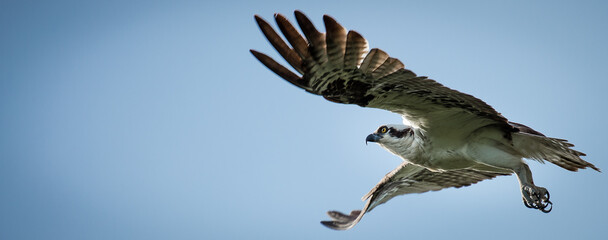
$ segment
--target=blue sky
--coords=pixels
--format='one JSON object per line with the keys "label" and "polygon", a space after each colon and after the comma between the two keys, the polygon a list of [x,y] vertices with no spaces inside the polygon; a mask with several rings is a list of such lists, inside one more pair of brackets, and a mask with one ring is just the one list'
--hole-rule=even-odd
{"label": "blue sky", "polygon": [[382,124],[401,122],[400,117],[389,112],[331,103],[289,85],[260,64],[247,51],[252,48],[278,57],[252,20],[255,13],[271,21],[273,12],[281,12],[293,20],[293,9],[301,9],[322,29],[322,14],[330,14],[348,29],[356,29],[375,47],[383,49],[418,74],[429,76],[445,85],[483,99],[512,121],[524,123],[550,136],[568,139],[589,156],[585,159],[606,170],[605,137],[608,50],[608,5],[601,1],[496,1],[308,1],[287,2],[181,1],[1,1],[0,6],[0,129],[0,239],[378,239],[391,237],[436,239],[457,238],[480,239],[546,238],[559,239],[603,239],[608,234],[606,175],[589,170],[573,173],[549,164],[530,163],[537,184],[550,190],[554,208],[549,215],[523,207],[515,177],[502,177],[465,188],[398,197],[368,214],[354,229],[344,232],[330,231],[319,224],[327,210],[349,211],[363,207],[360,198],[401,161],[374,144],[365,147],[364,138]]}

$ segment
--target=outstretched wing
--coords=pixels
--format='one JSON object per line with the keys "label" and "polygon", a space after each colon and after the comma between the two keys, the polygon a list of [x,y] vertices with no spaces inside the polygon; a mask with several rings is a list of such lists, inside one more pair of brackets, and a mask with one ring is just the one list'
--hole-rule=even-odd
{"label": "outstretched wing", "polygon": [[321,221],[323,225],[336,230],[346,230],[351,228],[359,222],[365,213],[399,195],[414,193],[421,193],[431,191],[437,191],[445,188],[454,187],[458,188],[476,183],[486,179],[491,179],[497,176],[510,175],[510,174],[490,172],[485,172],[468,169],[463,169],[441,172],[432,172],[425,168],[404,162],[388,174],[367,194],[362,199],[367,201],[362,210],[354,210],[348,215],[342,213],[337,211],[329,211],[328,215],[334,220],[330,221]]}
{"label": "outstretched wing", "polygon": [[303,37],[285,17],[275,13],[275,19],[279,28],[291,46],[286,43],[265,20],[256,15],[255,18],[263,33],[278,52],[299,74],[294,73],[264,54],[251,49],[254,56],[271,70],[289,82],[313,94],[320,95],[333,102],[358,105],[364,107],[380,108],[400,114],[414,127],[421,128],[430,136],[437,134],[437,136],[465,137],[474,130],[489,125],[496,125],[507,130],[512,130],[506,119],[489,105],[474,97],[448,88],[424,76],[418,76],[411,71],[404,68],[404,64],[379,49],[373,49],[367,53],[368,44],[366,39],[354,31],[348,31],[327,14],[323,17],[327,33],[320,33],[303,13],[296,11],[295,15],[298,23],[305,37]]}

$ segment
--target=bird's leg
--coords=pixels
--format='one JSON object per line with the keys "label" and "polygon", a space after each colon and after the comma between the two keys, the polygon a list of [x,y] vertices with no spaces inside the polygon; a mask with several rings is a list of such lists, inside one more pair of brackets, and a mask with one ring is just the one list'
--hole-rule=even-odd
{"label": "bird's leg", "polygon": [[543,212],[547,213],[552,210],[552,203],[549,199],[550,197],[549,193],[545,188],[536,186],[534,185],[531,172],[527,164],[523,163],[518,167],[514,171],[518,178],[520,184],[523,201],[525,206],[529,208],[539,209]]}

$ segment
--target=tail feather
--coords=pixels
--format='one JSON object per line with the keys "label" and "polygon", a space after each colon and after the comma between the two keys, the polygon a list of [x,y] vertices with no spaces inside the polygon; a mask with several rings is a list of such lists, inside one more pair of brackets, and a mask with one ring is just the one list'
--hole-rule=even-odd
{"label": "tail feather", "polygon": [[524,132],[518,132],[513,134],[513,140],[514,146],[524,157],[536,160],[540,162],[546,161],[550,162],[570,171],[577,171],[588,167],[600,172],[600,169],[594,165],[582,159],[581,156],[585,156],[585,154],[577,150],[571,149],[574,145],[562,139],[553,138]]}

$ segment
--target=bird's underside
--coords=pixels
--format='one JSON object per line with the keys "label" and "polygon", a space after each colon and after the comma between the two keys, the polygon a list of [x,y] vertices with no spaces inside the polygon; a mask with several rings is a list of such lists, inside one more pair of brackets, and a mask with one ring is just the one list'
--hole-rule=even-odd
{"label": "bird's underside", "polygon": [[323,18],[327,33],[320,33],[303,13],[296,11],[295,16],[304,37],[296,29],[283,15],[275,14],[276,23],[289,44],[285,42],[269,24],[259,16],[254,16],[263,33],[277,51],[297,73],[292,72],[263,53],[251,50],[252,54],[271,70],[292,84],[312,94],[319,95],[332,102],[383,109],[400,114],[412,126],[398,125],[384,125],[366,139],[380,145],[404,160],[402,164],[385,176],[363,199],[367,201],[363,209],[346,214],[335,211],[327,212],[332,219],[321,223],[333,229],[346,230],[357,224],[365,213],[398,195],[436,191],[446,188],[468,186],[483,180],[514,173],[518,178],[524,203],[528,207],[550,212],[552,206],[547,189],[534,185],[530,170],[523,158],[550,162],[570,171],[575,171],[589,167],[599,171],[594,165],[581,159],[586,154],[572,149],[573,145],[562,139],[550,138],[524,125],[510,122],[486,103],[470,95],[453,90],[423,76],[419,76],[404,67],[403,63],[379,49],[368,50],[368,41],[355,31],[348,31],[326,14]]}

